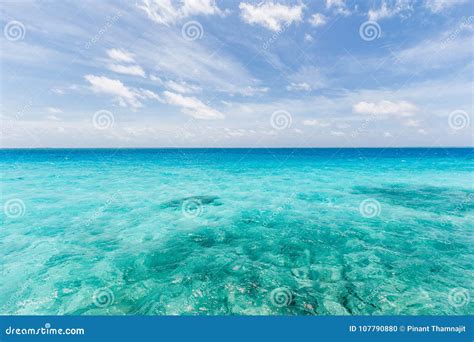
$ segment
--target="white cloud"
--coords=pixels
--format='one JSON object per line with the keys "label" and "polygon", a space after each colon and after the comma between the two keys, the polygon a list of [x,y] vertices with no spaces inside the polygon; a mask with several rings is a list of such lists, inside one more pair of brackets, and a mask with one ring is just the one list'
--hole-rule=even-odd
{"label": "white cloud", "polygon": [[176,82],[171,80],[166,82],[165,83],[165,87],[176,92],[185,94],[188,93],[193,93],[198,92],[202,89],[200,87],[186,83],[186,82],[182,81]]}
{"label": "white cloud", "polygon": [[[472,36],[464,33],[470,27],[463,22],[450,32],[446,32],[439,38],[431,40],[426,40],[412,47],[407,48],[395,54],[396,62],[401,63],[407,66],[409,72],[420,71],[430,69],[452,67],[453,63],[472,60]],[[415,71],[413,67],[414,63],[419,64]],[[418,62],[423,61],[423,63]]]}
{"label": "white cloud", "polygon": [[404,125],[411,127],[418,127],[420,124],[419,120],[416,120],[410,119],[406,121],[405,120]]}
{"label": "white cloud", "polygon": [[130,75],[135,76],[147,77],[146,76],[144,69],[138,65],[128,65],[112,64],[107,65],[108,69],[117,73]]}
{"label": "white cloud", "polygon": [[331,132],[330,134],[334,136],[344,136],[345,134],[344,132],[340,131],[331,131]]}
{"label": "white cloud", "polygon": [[297,83],[291,82],[292,83],[285,88],[289,91],[311,91],[312,89],[311,85],[305,82]]}
{"label": "white cloud", "polygon": [[405,13],[413,10],[413,3],[408,0],[397,0],[390,5],[384,0],[381,5],[381,7],[377,9],[373,9],[369,10],[368,15],[369,20],[375,21],[386,18],[390,18],[396,15]]}
{"label": "white cloud", "polygon": [[91,89],[96,93],[101,93],[114,96],[119,105],[125,107],[130,107],[134,110],[143,106],[139,99],[154,99],[159,100],[159,96],[151,91],[143,89],[136,89],[127,87],[119,80],[111,79],[103,76],[87,75],[83,77],[91,84]]}
{"label": "white cloud", "polygon": [[409,102],[405,101],[394,102],[383,100],[377,103],[371,103],[363,101],[358,103],[353,106],[353,111],[360,114],[383,115],[396,115],[404,117],[414,115],[419,109],[413,104]]}
{"label": "white cloud", "polygon": [[312,42],[314,39],[311,34],[307,33],[304,35],[304,40],[308,42]]}
{"label": "white cloud", "polygon": [[316,13],[312,15],[309,21],[309,23],[313,26],[318,27],[323,26],[327,23],[327,19],[325,15],[318,13]]}
{"label": "white cloud", "polygon": [[139,96],[142,98],[152,99],[157,100],[161,102],[163,102],[163,100],[157,94],[152,91],[140,88],[140,91]]}
{"label": "white cloud", "polygon": [[47,115],[47,119],[53,121],[60,121],[60,120],[57,116],[53,115],[49,115],[48,117]]}
{"label": "white cloud", "polygon": [[[302,65],[296,72],[289,76],[289,80],[295,85],[300,85],[300,88],[303,87],[309,90],[312,89],[317,89],[325,87],[327,82],[326,78],[322,74],[319,69],[313,66],[309,65]],[[303,88],[299,90],[304,90]]]}
{"label": "white cloud", "polygon": [[424,5],[427,8],[431,11],[435,13],[438,13],[450,7],[468,2],[468,0],[425,0]]}
{"label": "white cloud", "polygon": [[114,60],[118,62],[133,63],[134,61],[133,54],[130,53],[124,50],[118,49],[108,49],[106,52],[109,57]]}
{"label": "white cloud", "polygon": [[303,121],[303,125],[307,126],[311,126],[326,127],[330,126],[330,123],[323,121],[315,119],[308,119]]}
{"label": "white cloud", "polygon": [[423,129],[418,129],[417,132],[422,135],[426,135],[427,133],[427,131]]}
{"label": "white cloud", "polygon": [[214,0],[183,0],[179,2],[170,0],[142,0],[137,6],[146,12],[149,18],[158,23],[166,25],[174,24],[179,21],[190,16],[197,15],[213,15],[217,14],[222,15],[223,13],[217,6]]}
{"label": "white cloud", "polygon": [[271,2],[266,2],[261,5],[253,5],[249,3],[240,3],[239,7],[241,11],[241,15],[244,21],[249,24],[257,24],[273,31],[281,31],[283,24],[289,25],[294,22],[298,22],[302,20],[303,9],[303,5],[299,4],[294,6],[288,6],[270,1]]}
{"label": "white cloud", "polygon": [[336,13],[341,14],[346,16],[350,14],[352,14],[351,13],[347,7],[345,0],[326,0],[326,8],[329,9],[333,9]]}
{"label": "white cloud", "polygon": [[56,114],[63,113],[63,112],[60,108],[52,107],[47,107],[46,109],[49,113]]}
{"label": "white cloud", "polygon": [[[116,49],[108,49],[106,52],[109,57],[113,61],[107,65],[107,68],[112,71],[117,73],[135,76],[140,76],[145,78],[146,76],[145,72],[141,66],[135,64],[134,54],[124,50]],[[113,62],[126,63],[124,64],[118,64]]]}
{"label": "white cloud", "polygon": [[159,77],[155,75],[150,75],[150,80],[154,81],[161,85],[162,83],[163,85],[163,82],[160,77]]}
{"label": "white cloud", "polygon": [[244,96],[253,96],[257,94],[267,93],[269,89],[268,87],[254,87],[248,86],[237,90],[237,94],[238,93]]}
{"label": "white cloud", "polygon": [[[181,33],[165,28],[154,28],[163,31],[167,31],[162,34],[158,34],[150,41],[141,41],[134,46],[134,50],[147,67],[154,70],[150,79],[158,84],[163,85],[167,80],[182,81],[189,85],[194,85],[207,90],[235,94],[250,85],[254,86],[260,83],[236,57],[227,53],[222,47],[202,41],[198,44],[188,43],[182,39]],[[180,40],[180,44],[175,43]]]}
{"label": "white cloud", "polygon": [[169,104],[181,107],[181,111],[186,114],[191,116],[197,119],[219,119],[224,118],[224,115],[220,112],[208,106],[198,99],[194,97],[186,97],[180,94],[175,93],[168,91],[164,91],[163,94],[165,102]]}
{"label": "white cloud", "polygon": [[58,88],[54,88],[50,90],[52,91],[52,92],[58,95],[62,95],[66,93],[65,92],[63,89]]}
{"label": "white cloud", "polygon": [[201,15],[209,15],[222,14],[222,12],[216,4],[214,0],[184,0],[181,8],[181,12],[182,12],[184,16]]}

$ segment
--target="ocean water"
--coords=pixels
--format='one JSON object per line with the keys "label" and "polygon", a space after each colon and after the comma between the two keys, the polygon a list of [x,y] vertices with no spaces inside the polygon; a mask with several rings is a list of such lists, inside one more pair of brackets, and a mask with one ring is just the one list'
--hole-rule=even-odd
{"label": "ocean water", "polygon": [[474,314],[474,276],[474,148],[461,149],[88,149],[0,150],[1,192],[0,266],[0,314],[159,315],[339,315],[426,314],[443,315]]}

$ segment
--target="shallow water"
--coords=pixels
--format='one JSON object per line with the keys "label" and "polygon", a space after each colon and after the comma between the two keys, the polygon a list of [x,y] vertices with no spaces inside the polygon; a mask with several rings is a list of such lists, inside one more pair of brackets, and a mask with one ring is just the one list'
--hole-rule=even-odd
{"label": "shallow water", "polygon": [[239,315],[284,314],[296,315],[383,314],[474,314],[473,295],[474,149],[213,149],[92,150],[0,150],[0,165],[2,180],[0,247],[1,265],[0,314],[235,314]]}

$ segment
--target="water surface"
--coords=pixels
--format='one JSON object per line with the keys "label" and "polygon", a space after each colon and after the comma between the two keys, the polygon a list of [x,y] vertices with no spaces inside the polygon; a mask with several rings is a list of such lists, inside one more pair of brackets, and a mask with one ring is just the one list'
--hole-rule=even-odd
{"label": "water surface", "polygon": [[293,315],[388,314],[474,314],[471,298],[473,293],[474,149],[72,149],[39,150],[0,150],[2,205],[0,237],[1,276],[0,289],[0,314],[116,314]]}

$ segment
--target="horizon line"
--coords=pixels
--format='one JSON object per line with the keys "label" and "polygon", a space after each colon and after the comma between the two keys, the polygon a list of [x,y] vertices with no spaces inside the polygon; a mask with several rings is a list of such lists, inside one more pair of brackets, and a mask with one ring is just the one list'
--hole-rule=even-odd
{"label": "horizon line", "polygon": [[167,146],[161,147],[0,147],[0,150],[28,150],[51,149],[51,150],[58,149],[80,149],[84,150],[91,149],[117,149],[121,150],[140,149],[414,149],[418,148],[429,149],[459,149],[474,148],[474,144],[473,146],[362,146],[346,147],[348,146],[340,147],[336,146],[320,147],[322,146],[296,147],[287,146],[281,147],[249,147],[245,146],[239,147],[165,147]]}

